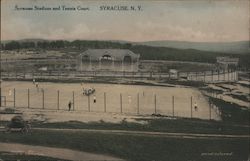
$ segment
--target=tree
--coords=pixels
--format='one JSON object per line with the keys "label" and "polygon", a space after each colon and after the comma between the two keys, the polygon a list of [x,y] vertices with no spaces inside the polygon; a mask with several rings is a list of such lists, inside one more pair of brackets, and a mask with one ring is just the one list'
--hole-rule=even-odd
{"label": "tree", "polygon": [[17,41],[12,41],[8,43],[6,43],[5,48],[7,50],[21,49],[20,48],[20,43]]}

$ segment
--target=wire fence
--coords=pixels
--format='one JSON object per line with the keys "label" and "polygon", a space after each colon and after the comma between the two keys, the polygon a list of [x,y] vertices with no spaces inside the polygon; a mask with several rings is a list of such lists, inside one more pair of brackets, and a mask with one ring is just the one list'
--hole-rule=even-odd
{"label": "wire fence", "polygon": [[4,78],[15,79],[53,79],[57,80],[79,78],[89,77],[112,78],[131,78],[136,79],[140,78],[153,79],[178,79],[182,78],[186,79],[190,81],[199,81],[211,83],[224,82],[233,82],[238,81],[238,72],[234,70],[221,70],[213,71],[191,72],[178,72],[174,73],[166,72],[160,72],[140,71],[136,72],[118,71],[68,71],[64,70],[54,71],[42,71],[30,72],[24,70],[24,71],[20,72],[14,71],[16,72],[9,72],[11,71],[3,72],[2,73],[2,77]]}
{"label": "wire fence", "polygon": [[227,71],[223,70],[219,71],[219,70],[217,71],[212,71],[200,72],[190,73],[186,73],[187,75],[187,80],[194,81],[199,81],[211,83],[224,82],[233,82],[238,81],[238,73],[237,71],[229,70]]}
{"label": "wire fence", "polygon": [[155,93],[141,92],[136,93],[116,92],[117,93],[109,92],[96,92],[91,95],[84,95],[81,89],[75,91],[67,92],[58,90],[54,90],[43,88],[37,88],[19,89],[14,88],[7,91],[5,91],[4,95],[1,100],[2,102],[2,106],[8,107],[21,108],[39,109],[54,110],[75,111],[98,112],[109,112],[116,113],[135,114],[139,115],[158,114],[176,117],[187,117],[191,118],[212,119],[218,119],[218,109],[214,106],[210,104],[208,100],[204,97],[192,95],[188,96],[182,96],[182,94],[165,96],[160,94]]}

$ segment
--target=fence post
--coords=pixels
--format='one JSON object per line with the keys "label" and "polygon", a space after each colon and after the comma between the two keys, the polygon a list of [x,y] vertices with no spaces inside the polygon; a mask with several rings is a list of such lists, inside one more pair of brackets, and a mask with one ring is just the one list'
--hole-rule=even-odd
{"label": "fence post", "polygon": [[224,81],[226,81],[226,73],[224,68],[223,71],[224,76],[223,77]]}
{"label": "fence post", "polygon": [[219,68],[217,72],[218,78],[218,83],[220,80],[220,76],[219,75],[220,73]]}
{"label": "fence post", "polygon": [[233,81],[235,81],[235,69],[233,72]]}
{"label": "fence post", "polygon": [[30,92],[28,88],[28,109],[30,106]]}
{"label": "fence post", "polygon": [[60,104],[59,99],[60,94],[59,96],[60,91],[58,89],[57,94],[57,108],[59,111],[59,102]]}
{"label": "fence post", "polygon": [[7,105],[7,101],[5,96],[4,102],[5,108]]}
{"label": "fence post", "polygon": [[156,94],[154,94],[154,99],[155,111],[155,115],[156,113]]}
{"label": "fence post", "polygon": [[120,92],[120,111],[122,114],[122,94]]}
{"label": "fence post", "polygon": [[237,81],[237,69],[235,69],[234,74],[234,81]]}
{"label": "fence post", "polygon": [[213,70],[210,72],[212,73],[211,76],[211,80],[213,83]]}
{"label": "fence post", "polygon": [[13,95],[14,99],[13,97],[14,105],[14,109],[16,105],[16,100],[15,96],[16,98],[15,94],[16,96],[16,91],[14,87],[14,91]]}
{"label": "fence post", "polygon": [[75,104],[74,95],[74,91],[72,92],[73,96],[72,94],[73,107],[73,112],[75,109]]}
{"label": "fence post", "polygon": [[106,112],[106,92],[104,92],[104,112]]}
{"label": "fence post", "polygon": [[235,80],[238,81],[238,71],[236,69],[235,74]]}
{"label": "fence post", "polygon": [[174,118],[174,96],[172,96],[172,114]]}
{"label": "fence post", "polygon": [[139,114],[139,92],[137,95],[137,114]]}
{"label": "fence post", "polygon": [[90,96],[88,94],[88,112],[90,112]]}
{"label": "fence post", "polygon": [[42,89],[42,106],[44,110],[44,89]]}
{"label": "fence post", "polygon": [[230,69],[230,79],[229,77],[231,83],[232,79],[232,69]]}
{"label": "fence post", "polygon": [[211,120],[211,102],[209,97],[209,120]]}
{"label": "fence post", "polygon": [[231,69],[231,81],[235,81],[233,79],[233,69]]}
{"label": "fence post", "polygon": [[190,99],[191,99],[191,102],[190,100],[191,104],[189,105],[191,105],[190,108],[191,106],[191,117],[192,119],[192,104],[194,104],[192,102],[192,95]]}
{"label": "fence post", "polygon": [[204,71],[204,82],[206,82],[206,71]]}

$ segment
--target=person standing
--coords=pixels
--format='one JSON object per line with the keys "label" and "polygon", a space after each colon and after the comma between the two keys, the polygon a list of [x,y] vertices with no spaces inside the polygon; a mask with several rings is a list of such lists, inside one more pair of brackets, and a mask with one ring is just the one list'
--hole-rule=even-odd
{"label": "person standing", "polygon": [[96,96],[94,94],[93,98],[93,102],[96,103]]}
{"label": "person standing", "polygon": [[35,83],[37,90],[38,92],[39,90],[39,86],[38,82]]}
{"label": "person standing", "polygon": [[69,101],[68,105],[68,109],[70,112],[72,104],[71,101]]}
{"label": "person standing", "polygon": [[195,111],[199,110],[198,109],[198,106],[196,102],[194,104]]}

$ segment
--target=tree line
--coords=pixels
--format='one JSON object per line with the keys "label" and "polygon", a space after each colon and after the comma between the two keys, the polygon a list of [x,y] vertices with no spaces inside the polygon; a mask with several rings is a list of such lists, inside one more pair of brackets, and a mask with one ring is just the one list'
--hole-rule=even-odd
{"label": "tree line", "polygon": [[202,62],[209,63],[216,63],[216,57],[221,56],[225,56],[236,57],[240,58],[239,64],[241,67],[250,68],[250,54],[232,54],[222,53],[203,51],[192,49],[180,49],[165,47],[154,47],[142,45],[137,45],[129,43],[125,43],[112,41],[94,41],[84,40],[66,41],[62,40],[48,41],[42,40],[44,41],[11,41],[7,43],[1,45],[2,50],[9,50],[32,49],[41,49],[45,50],[54,49],[73,49],[79,51],[84,51],[88,49],[101,49],[105,48],[114,49],[128,49],[132,51],[137,54],[140,54],[140,59],[145,60],[162,60],[185,61]]}
{"label": "tree line", "polygon": [[1,44],[2,50],[16,50],[32,48],[47,49],[51,49],[70,48],[75,48],[81,50],[81,49],[90,48],[97,48],[95,49],[102,48],[130,48],[131,46],[131,44],[129,43],[125,43],[125,44],[117,42],[105,41],[88,41],[82,40],[68,41],[60,40],[57,40],[53,41],[25,41],[11,41],[7,43],[3,44],[4,43]]}

